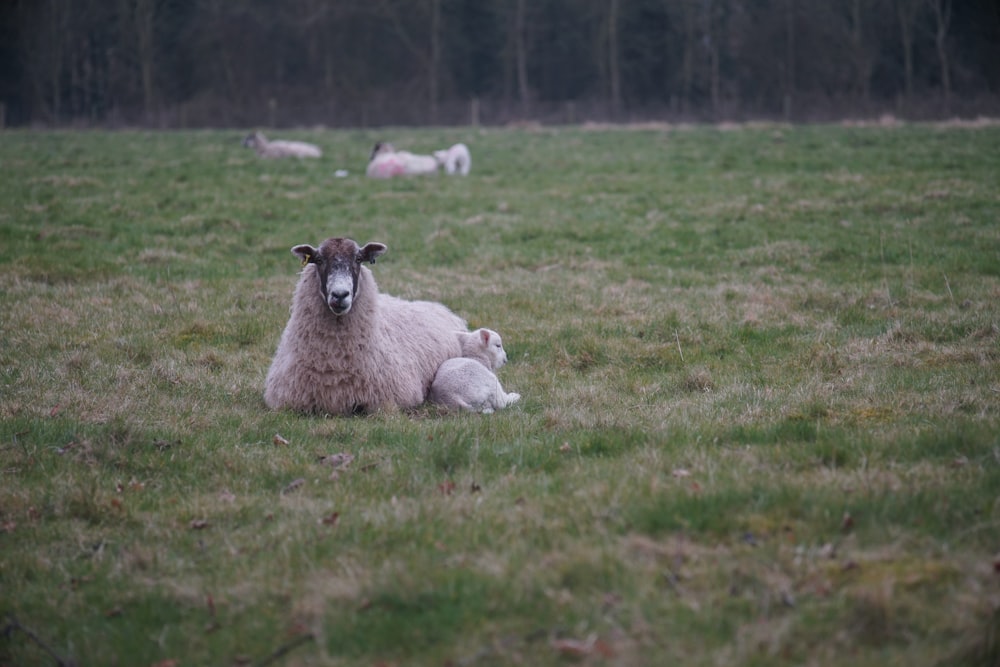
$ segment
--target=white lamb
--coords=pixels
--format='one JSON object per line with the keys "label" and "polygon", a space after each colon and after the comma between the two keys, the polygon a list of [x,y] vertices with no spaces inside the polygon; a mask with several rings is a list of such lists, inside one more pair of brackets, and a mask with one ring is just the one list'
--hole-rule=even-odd
{"label": "white lamb", "polygon": [[443,165],[445,172],[449,175],[468,175],[471,168],[471,156],[468,147],[463,143],[458,143],[445,150],[434,151],[434,156],[437,160],[439,165]]}
{"label": "white lamb", "polygon": [[504,365],[507,359],[500,335],[489,329],[482,328],[472,332],[459,332],[458,337],[461,343],[462,357],[449,359],[443,362],[435,375],[428,398],[432,402],[451,407],[487,414],[515,403],[521,396],[517,393],[506,393],[493,371]]}
{"label": "white lamb", "polygon": [[373,147],[366,171],[367,177],[379,179],[388,179],[398,176],[426,175],[436,173],[438,169],[438,161],[434,156],[414,154],[407,151],[399,151],[389,142],[378,142]]}
{"label": "white lamb", "polygon": [[374,261],[388,249],[382,243],[369,243],[362,247],[349,238],[328,238],[317,249],[307,244],[294,246],[291,251],[302,259],[304,266],[294,293],[291,314],[265,380],[264,401],[272,409],[288,408],[302,412],[341,415],[411,407],[423,403],[440,364],[463,353],[454,331],[467,329],[465,322],[442,304],[423,301],[408,301],[380,293],[370,270],[361,264]]}
{"label": "white lamb", "polygon": [[243,146],[253,148],[259,157],[266,158],[281,158],[292,157],[303,158],[307,157],[318,158],[322,156],[322,151],[316,146],[307,142],[279,140],[269,141],[261,132],[252,132],[243,139]]}

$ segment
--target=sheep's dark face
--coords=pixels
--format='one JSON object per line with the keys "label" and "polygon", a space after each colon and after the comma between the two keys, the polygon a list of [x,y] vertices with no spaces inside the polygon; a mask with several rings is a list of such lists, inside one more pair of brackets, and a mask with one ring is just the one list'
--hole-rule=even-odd
{"label": "sheep's dark face", "polygon": [[377,142],[374,146],[371,152],[369,161],[374,160],[378,155],[394,153],[395,149],[391,143],[385,142]]}
{"label": "sheep's dark face", "polygon": [[371,242],[360,248],[354,240],[343,238],[330,238],[323,242],[318,249],[306,244],[293,247],[292,252],[302,259],[303,263],[315,263],[321,297],[332,312],[339,317],[345,315],[350,311],[358,290],[358,279],[362,262],[373,262],[388,249],[384,244]]}

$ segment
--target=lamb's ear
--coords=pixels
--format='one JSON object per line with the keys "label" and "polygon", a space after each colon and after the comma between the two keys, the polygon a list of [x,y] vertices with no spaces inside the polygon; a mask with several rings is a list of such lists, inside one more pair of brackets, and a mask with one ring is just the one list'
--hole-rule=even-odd
{"label": "lamb's ear", "polygon": [[490,337],[490,331],[484,327],[479,330],[480,337],[484,346],[488,346]]}
{"label": "lamb's ear", "polygon": [[303,266],[311,262],[315,262],[320,250],[308,244],[295,245],[290,251],[302,260]]}
{"label": "lamb's ear", "polygon": [[369,262],[373,264],[375,263],[376,259],[387,251],[387,246],[381,243],[373,242],[369,242],[363,247],[359,249],[357,256],[359,263]]}

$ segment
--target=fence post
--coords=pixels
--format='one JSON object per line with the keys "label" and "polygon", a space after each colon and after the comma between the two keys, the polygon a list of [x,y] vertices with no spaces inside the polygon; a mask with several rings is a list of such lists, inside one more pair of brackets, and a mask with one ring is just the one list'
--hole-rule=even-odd
{"label": "fence post", "polygon": [[479,107],[480,103],[478,97],[473,97],[470,102],[470,123],[472,127],[478,127],[480,123],[480,111]]}

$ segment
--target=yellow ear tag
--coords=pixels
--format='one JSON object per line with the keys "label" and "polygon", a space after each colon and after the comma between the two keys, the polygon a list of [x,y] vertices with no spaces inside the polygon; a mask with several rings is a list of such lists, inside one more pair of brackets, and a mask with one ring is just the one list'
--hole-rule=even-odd
{"label": "yellow ear tag", "polygon": [[307,255],[308,256],[303,257],[301,266],[304,268],[309,262],[311,258],[311,257]]}

